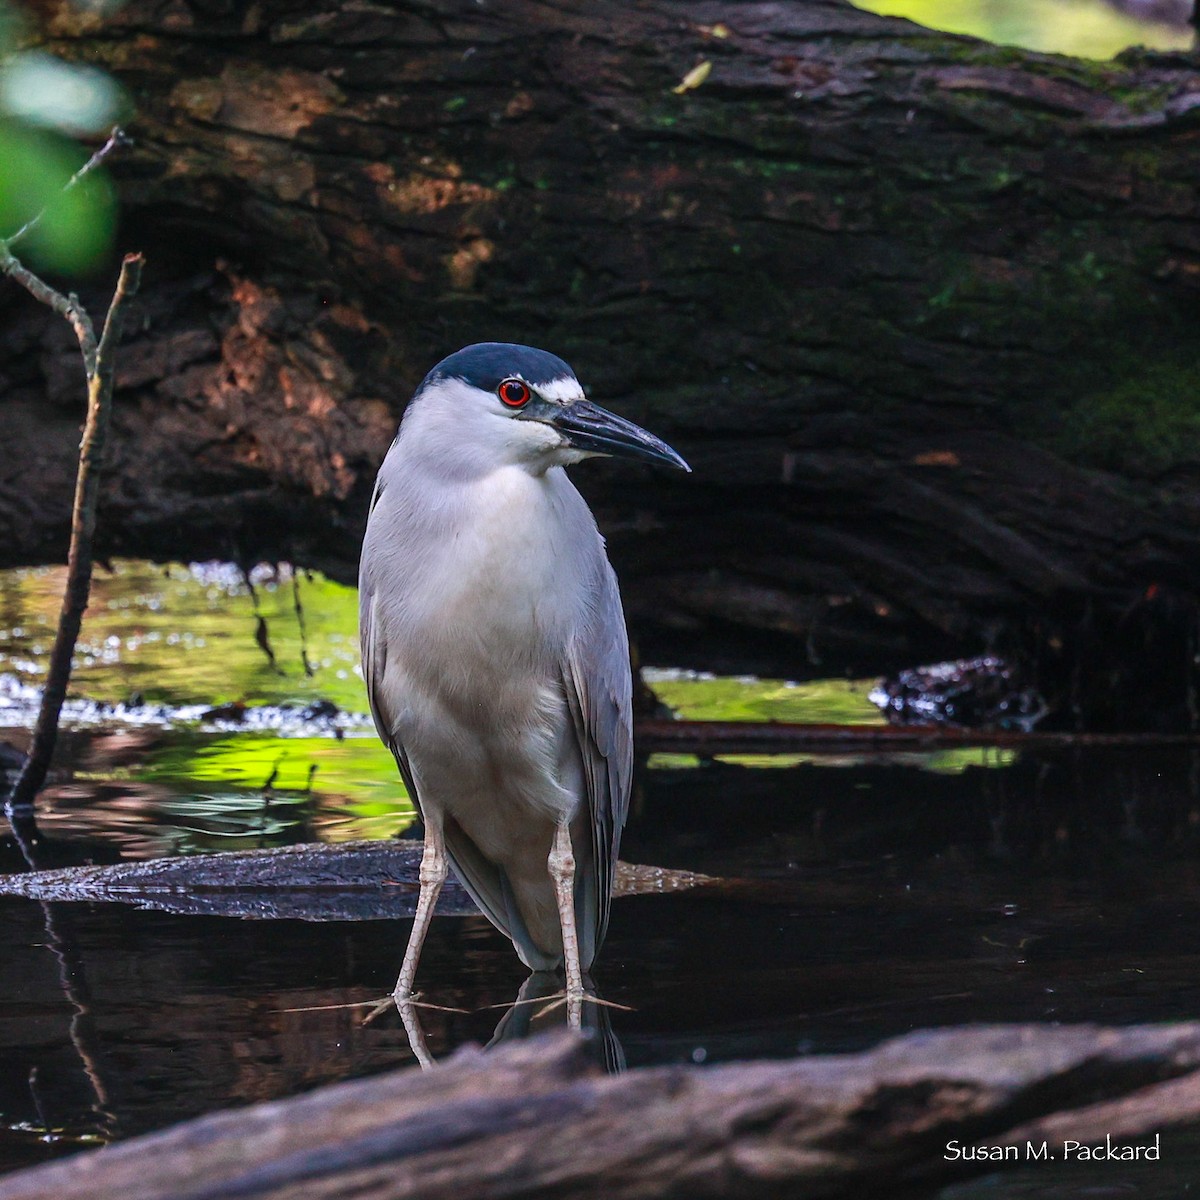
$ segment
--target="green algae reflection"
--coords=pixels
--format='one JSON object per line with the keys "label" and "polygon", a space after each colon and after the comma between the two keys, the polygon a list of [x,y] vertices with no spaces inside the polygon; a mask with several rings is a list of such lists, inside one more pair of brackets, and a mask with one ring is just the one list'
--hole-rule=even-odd
{"label": "green algae reflection", "polygon": [[783,680],[748,677],[720,677],[699,673],[647,668],[643,676],[658,698],[682,719],[724,721],[761,721],[883,725],[884,720],[880,712],[867,698],[875,680],[820,680],[800,684]]}
{"label": "green algae reflection", "polygon": [[[79,721],[79,754],[61,753],[59,771],[68,779],[46,817],[56,829],[103,827],[127,854],[182,853],[316,839],[328,841],[395,836],[417,816],[390,754],[380,743],[368,718],[358,654],[356,590],[313,573],[259,566],[248,577],[228,564],[159,565],[119,559],[97,573],[76,656],[71,694],[86,701],[140,705],[143,718],[124,758],[89,761],[87,745],[123,725],[102,711]],[[661,702],[682,719],[880,725],[884,719],[866,697],[872,681],[825,680],[801,684],[650,668],[645,675]],[[0,676],[40,688],[55,630],[63,581],[61,567],[0,572]],[[1000,765],[995,753],[963,748],[923,757],[921,764],[935,770],[960,770],[969,765]],[[846,765],[841,755],[726,756],[747,767],[788,767],[803,762]],[[298,708],[328,701],[341,713],[336,723],[301,719]],[[276,727],[255,726],[257,706],[294,706]],[[698,766],[694,755],[654,755],[651,768]],[[205,709],[227,705],[218,728],[199,717]]]}
{"label": "green algae reflection", "polygon": [[176,786],[185,779],[199,798],[221,794],[225,808],[270,796],[286,803],[306,798],[310,801],[305,817],[322,842],[395,836],[417,818],[391,754],[372,733],[338,739],[330,737],[282,737],[261,733],[177,736],[158,748],[132,773],[139,781]]}
{"label": "green algae reflection", "polygon": [[[350,712],[364,712],[368,706],[359,670],[356,590],[314,573],[258,568],[247,578],[229,564],[162,565],[116,559],[109,570],[97,570],[74,662],[71,693],[110,703],[135,699],[172,705],[246,703],[305,703],[322,698]],[[57,567],[0,572],[0,671],[16,674],[23,682],[39,684],[54,636],[65,570]]]}

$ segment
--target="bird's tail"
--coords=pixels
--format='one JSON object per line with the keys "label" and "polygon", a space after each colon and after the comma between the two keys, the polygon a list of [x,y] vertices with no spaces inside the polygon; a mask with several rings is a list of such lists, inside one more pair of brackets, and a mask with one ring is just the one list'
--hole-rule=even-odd
{"label": "bird's tail", "polygon": [[[545,896],[537,895],[539,913],[526,915],[522,907],[522,900],[503,867],[487,858],[472,839],[453,818],[447,816],[444,825],[444,840],[450,862],[463,885],[492,924],[511,939],[522,962],[533,971],[555,971],[563,966],[563,954],[552,884],[547,870],[545,878]],[[586,822],[571,832],[576,863],[575,908],[582,971],[589,969],[599,948],[601,907],[596,896],[596,873],[593,867],[590,828]],[[542,919],[549,913],[555,914],[552,922]],[[535,937],[530,928],[539,930],[541,936]],[[531,904],[526,894],[525,905]]]}

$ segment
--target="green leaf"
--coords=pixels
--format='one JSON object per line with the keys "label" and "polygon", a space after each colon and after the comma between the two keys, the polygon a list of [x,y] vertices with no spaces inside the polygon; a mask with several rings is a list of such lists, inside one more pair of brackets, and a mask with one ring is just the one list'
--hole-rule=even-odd
{"label": "green leaf", "polygon": [[37,227],[13,246],[13,251],[37,268],[65,274],[83,273],[96,265],[109,250],[114,229],[115,199],[111,185],[102,171],[94,171],[68,190],[67,183],[86,160],[86,154],[67,139],[14,120],[0,120],[0,238],[8,238],[43,210],[45,214]]}

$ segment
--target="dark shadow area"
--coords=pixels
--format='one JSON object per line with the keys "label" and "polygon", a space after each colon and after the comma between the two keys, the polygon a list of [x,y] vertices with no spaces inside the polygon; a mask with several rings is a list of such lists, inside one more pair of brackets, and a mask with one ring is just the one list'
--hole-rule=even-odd
{"label": "dark shadow area", "polygon": [[[986,1021],[1152,1022],[1196,1017],[1200,982],[1200,796],[1195,752],[1142,750],[1016,757],[994,751],[953,751],[932,762],[928,755],[859,761],[826,758],[762,769],[727,763],[643,771],[623,851],[625,859],[716,875],[722,882],[685,893],[618,898],[595,981],[603,998],[629,1008],[596,1011],[631,1066],[859,1050],[911,1029]],[[109,1137],[124,1137],[228,1105],[287,1094],[413,1062],[400,1016],[392,1011],[365,1025],[362,1018],[391,988],[408,933],[408,921],[245,920],[141,911],[119,904],[51,906],[10,898],[0,902],[0,1158],[7,1169]],[[428,1000],[463,1012],[421,1010],[422,1026],[433,1058],[539,1025],[539,1005],[510,1007],[529,982],[508,943],[479,916],[436,918],[417,981]],[[1110,1163],[1113,1186],[1126,1178]]]}

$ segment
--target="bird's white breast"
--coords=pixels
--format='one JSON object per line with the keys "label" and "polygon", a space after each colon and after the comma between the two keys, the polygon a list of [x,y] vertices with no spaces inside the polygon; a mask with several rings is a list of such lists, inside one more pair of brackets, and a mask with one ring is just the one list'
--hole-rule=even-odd
{"label": "bird's white breast", "polygon": [[432,654],[464,669],[529,669],[558,658],[578,613],[587,540],[597,545],[599,536],[563,519],[581,500],[559,470],[550,477],[535,477],[516,467],[501,469],[443,499],[441,509],[428,524],[417,517],[406,529],[401,513],[393,530],[397,555],[408,560],[390,604],[390,623],[397,638],[425,657]]}
{"label": "bird's white breast", "polygon": [[605,560],[603,545],[586,505],[559,468],[538,477],[511,466],[462,487],[442,487],[437,494],[422,493],[419,479],[389,480],[373,511],[367,532],[371,568],[387,588],[369,581],[375,636],[384,665],[374,689],[392,698],[387,719],[425,788],[422,795],[452,809],[460,799],[477,804],[485,791],[502,804],[506,793],[552,810],[575,803],[558,788],[571,727],[561,685],[567,646]]}

